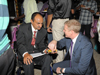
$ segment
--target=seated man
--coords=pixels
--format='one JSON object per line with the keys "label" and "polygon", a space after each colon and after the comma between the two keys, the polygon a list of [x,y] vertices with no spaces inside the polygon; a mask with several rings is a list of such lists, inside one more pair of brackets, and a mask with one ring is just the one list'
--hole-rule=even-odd
{"label": "seated man", "polygon": [[20,25],[17,36],[17,38],[18,52],[19,58],[23,58],[23,65],[22,65],[24,69],[25,73],[25,75],[34,75],[34,70],[33,72],[34,67],[34,63],[38,65],[42,65],[42,75],[51,75],[50,70],[51,57],[50,56],[46,54],[42,56],[34,58],[33,60],[33,57],[29,54],[31,53],[44,52],[42,51],[46,48],[45,39],[47,32],[43,27],[42,29],[43,19],[43,18],[41,14],[37,12],[35,13],[33,13],[31,19],[31,23],[28,23]]}
{"label": "seated man", "polygon": [[93,49],[92,44],[88,38],[80,33],[81,24],[78,21],[74,20],[70,20],[65,22],[64,30],[63,30],[65,34],[65,36],[66,38],[59,40],[61,41],[57,41],[53,40],[51,43],[50,42],[48,46],[53,52],[56,48],[56,44],[57,46],[57,48],[61,49],[65,47],[67,51],[66,50],[66,55],[67,57],[69,53],[70,58],[69,60],[65,60],[61,62],[54,64],[53,67],[54,71],[58,73],[57,74],[63,73],[65,75],[70,75],[68,74],[73,75],[97,75],[96,70],[95,63],[93,57]]}

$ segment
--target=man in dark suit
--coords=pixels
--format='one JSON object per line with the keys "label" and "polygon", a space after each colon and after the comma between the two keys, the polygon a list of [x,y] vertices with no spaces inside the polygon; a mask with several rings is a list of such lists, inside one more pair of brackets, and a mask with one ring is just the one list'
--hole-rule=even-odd
{"label": "man in dark suit", "polygon": [[55,51],[56,47],[57,44],[57,48],[61,49],[65,47],[67,51],[66,50],[66,55],[67,57],[69,53],[70,58],[69,60],[65,60],[61,62],[54,64],[53,67],[54,71],[58,73],[56,74],[60,74],[63,73],[65,75],[70,75],[68,74],[73,75],[97,75],[96,70],[95,63],[93,57],[93,51],[92,44],[88,38],[80,33],[80,29],[81,27],[80,23],[76,20],[70,20],[65,22],[64,30],[63,30],[65,34],[65,38],[60,40],[61,41],[57,41],[53,40],[48,46],[52,51]]}
{"label": "man in dark suit", "polygon": [[[51,75],[50,70],[51,57],[50,56],[46,54],[42,56],[34,58],[33,60],[33,57],[29,54],[31,53],[44,52],[42,51],[46,48],[45,39],[47,32],[43,27],[42,29],[43,19],[43,18],[41,14],[37,12],[35,13],[33,13],[31,19],[31,23],[24,24],[20,25],[18,32],[17,39],[18,50],[19,58],[23,58],[23,66],[25,73],[25,75],[34,75],[34,70],[33,72],[34,67],[34,63],[38,65],[42,65],[42,75]],[[33,38],[37,41],[35,41],[35,45],[32,44],[32,37],[35,33],[33,32],[36,31],[36,38]]]}

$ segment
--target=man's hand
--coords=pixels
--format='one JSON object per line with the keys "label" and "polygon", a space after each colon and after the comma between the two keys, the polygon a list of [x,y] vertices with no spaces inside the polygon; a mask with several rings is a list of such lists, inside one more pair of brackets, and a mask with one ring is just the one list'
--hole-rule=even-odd
{"label": "man's hand", "polygon": [[52,50],[47,48],[47,50],[46,48],[43,52],[46,54],[56,54],[57,52],[57,51],[56,49],[53,53]]}
{"label": "man's hand", "polygon": [[74,9],[71,9],[71,13],[74,14],[75,13]]}
{"label": "man's hand", "polygon": [[57,42],[58,41],[54,40],[50,42],[48,46],[48,48],[52,50],[52,52],[53,54],[56,50],[56,46]]}
{"label": "man's hand", "polygon": [[98,15],[100,14],[100,12],[95,13]]}
{"label": "man's hand", "polygon": [[48,29],[47,27],[47,32],[52,32],[52,28],[50,26]]}
{"label": "man's hand", "polygon": [[32,61],[33,57],[28,53],[27,52],[24,56],[23,62],[25,62],[23,63],[27,65],[32,63]]}
{"label": "man's hand", "polygon": [[56,73],[59,74],[61,73],[60,70],[62,68],[58,67],[56,70]]}
{"label": "man's hand", "polygon": [[79,5],[79,6],[75,8],[78,10],[81,8],[86,7],[83,5]]}
{"label": "man's hand", "polygon": [[86,10],[90,10],[90,8],[83,5],[81,5],[81,8],[84,8]]}
{"label": "man's hand", "polygon": [[16,21],[19,19],[17,17],[13,19]]}
{"label": "man's hand", "polygon": [[[57,74],[62,73],[64,73],[64,68],[61,69],[60,67],[57,67],[56,72]],[[60,71],[61,70],[63,71]]]}
{"label": "man's hand", "polygon": [[81,5],[81,8],[86,7],[83,5]]}

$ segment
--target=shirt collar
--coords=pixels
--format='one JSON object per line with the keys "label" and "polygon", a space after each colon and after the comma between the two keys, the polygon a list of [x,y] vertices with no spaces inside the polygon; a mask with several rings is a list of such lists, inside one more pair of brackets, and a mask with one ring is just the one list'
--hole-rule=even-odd
{"label": "shirt collar", "polygon": [[31,23],[32,32],[37,31],[39,30],[35,30],[35,29]]}
{"label": "shirt collar", "polygon": [[73,39],[72,40],[75,45],[75,43],[76,41],[79,35],[79,34]]}

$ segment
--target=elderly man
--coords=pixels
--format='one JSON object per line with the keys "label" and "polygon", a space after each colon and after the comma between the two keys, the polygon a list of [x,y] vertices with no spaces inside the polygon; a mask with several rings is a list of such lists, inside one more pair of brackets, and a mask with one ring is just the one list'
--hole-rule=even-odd
{"label": "elderly man", "polygon": [[[93,49],[92,44],[88,38],[80,33],[81,24],[76,20],[70,20],[65,22],[64,30],[63,30],[65,34],[65,38],[60,40],[61,41],[57,41],[53,40],[48,46],[52,51],[55,51],[56,49],[56,45],[57,47],[57,48],[62,49],[62,48],[66,48],[67,52],[66,50],[66,55],[65,60],[61,62],[54,64],[53,67],[54,71],[58,73],[56,74],[60,74],[63,73],[65,75],[70,75],[68,74],[73,75],[97,75],[96,70],[95,63],[93,57]],[[69,56],[70,58],[66,60],[66,56],[67,58]]]}

